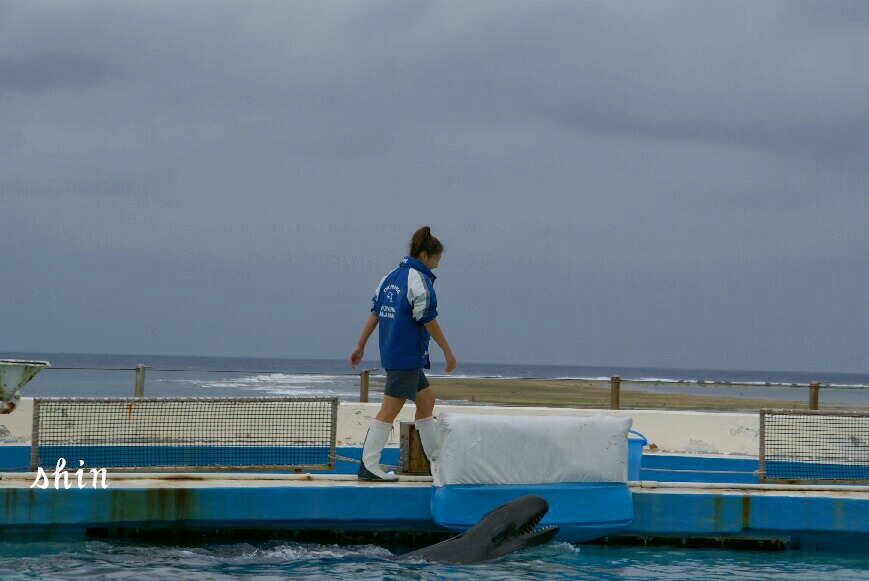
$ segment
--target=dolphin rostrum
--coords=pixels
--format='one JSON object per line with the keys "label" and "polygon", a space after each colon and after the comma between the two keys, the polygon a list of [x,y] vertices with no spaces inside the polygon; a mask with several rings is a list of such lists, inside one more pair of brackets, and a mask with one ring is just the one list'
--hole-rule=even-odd
{"label": "dolphin rostrum", "polygon": [[481,518],[479,522],[464,533],[439,543],[401,556],[400,559],[416,559],[461,564],[484,561],[500,557],[521,549],[542,545],[552,540],[560,530],[558,526],[550,526],[535,530],[534,529],[549,509],[548,503],[541,497],[534,495],[526,495],[513,500],[494,509]]}

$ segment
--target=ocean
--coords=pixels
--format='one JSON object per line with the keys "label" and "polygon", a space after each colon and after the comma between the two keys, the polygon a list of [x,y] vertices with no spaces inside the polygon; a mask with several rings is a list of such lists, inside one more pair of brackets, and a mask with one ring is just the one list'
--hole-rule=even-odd
{"label": "ocean", "polygon": [[[130,396],[134,394],[135,375],[132,370],[140,363],[150,366],[146,373],[145,395],[154,397],[181,396],[229,397],[290,395],[335,396],[347,401],[358,401],[361,369],[378,367],[378,361],[365,361],[353,371],[346,360],[90,354],[16,353],[3,352],[0,358],[47,360],[52,364],[21,391],[23,396],[105,397]],[[804,387],[794,387],[816,381],[822,382],[821,402],[865,408],[869,406],[869,374],[841,373],[658,368],[630,368],[470,363],[461,362],[458,369],[449,377],[545,378],[608,380],[613,374],[622,377],[622,390],[640,390],[698,395],[721,395],[724,389],[729,396],[807,401],[809,391]],[[685,384],[698,381],[735,384],[730,386]],[[436,362],[429,376],[446,375]],[[644,383],[630,383],[640,379]]]}

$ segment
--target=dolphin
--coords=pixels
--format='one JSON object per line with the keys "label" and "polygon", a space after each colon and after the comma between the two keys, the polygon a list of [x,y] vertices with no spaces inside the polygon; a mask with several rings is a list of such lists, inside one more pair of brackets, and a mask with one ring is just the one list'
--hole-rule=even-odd
{"label": "dolphin", "polygon": [[399,559],[415,559],[460,564],[473,563],[497,558],[525,548],[542,545],[552,540],[560,530],[558,526],[550,526],[535,530],[534,529],[549,509],[548,503],[541,497],[534,495],[526,495],[510,501],[492,510],[482,517],[478,523],[465,532],[440,543],[400,556]]}

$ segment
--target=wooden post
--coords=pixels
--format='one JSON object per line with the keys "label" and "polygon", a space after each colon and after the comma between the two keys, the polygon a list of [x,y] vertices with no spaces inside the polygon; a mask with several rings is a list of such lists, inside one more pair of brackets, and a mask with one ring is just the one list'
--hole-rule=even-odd
{"label": "wooden post", "polygon": [[430,469],[426,460],[419,435],[415,428],[415,423],[411,421],[402,421],[400,424],[400,438],[399,471],[401,474],[416,475],[431,475]]}
{"label": "wooden post", "polygon": [[811,382],[810,386],[809,403],[809,410],[819,410],[819,389],[820,387],[819,382]]}
{"label": "wooden post", "polygon": [[367,403],[369,400],[369,374],[370,370],[366,369],[361,371],[360,376],[360,403]]}
{"label": "wooden post", "polygon": [[620,409],[620,376],[614,375],[611,379],[611,409],[617,410]]}
{"label": "wooden post", "polygon": [[137,364],[135,372],[136,372],[135,379],[135,397],[143,397],[144,395],[145,369],[146,371],[147,366],[143,364]]}

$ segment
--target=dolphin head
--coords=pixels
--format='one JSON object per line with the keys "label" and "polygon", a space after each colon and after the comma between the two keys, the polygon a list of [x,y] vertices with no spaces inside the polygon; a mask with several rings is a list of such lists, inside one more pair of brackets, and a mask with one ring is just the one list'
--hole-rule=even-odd
{"label": "dolphin head", "polygon": [[402,559],[415,558],[452,563],[473,563],[497,558],[525,548],[542,545],[552,540],[560,530],[556,525],[534,530],[550,507],[544,498],[534,495],[526,495],[510,501],[492,510],[481,518],[478,523],[462,534],[437,544],[402,556]]}
{"label": "dolphin head", "polygon": [[552,540],[560,530],[558,526],[549,526],[534,530],[549,510],[549,505],[544,498],[534,495],[526,495],[499,506],[488,513],[473,527],[465,533],[469,540],[476,540],[483,551],[484,559],[493,559],[529,547],[542,545]]}

